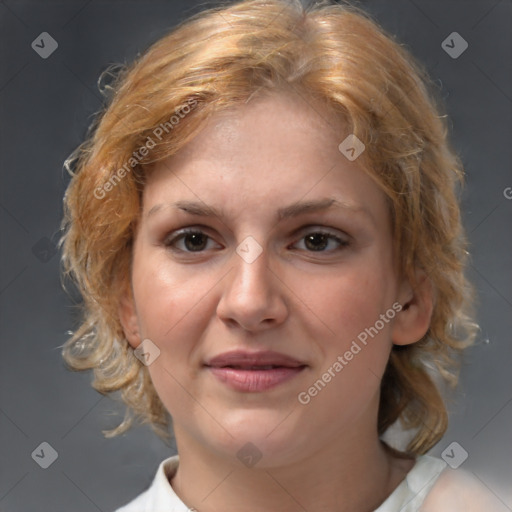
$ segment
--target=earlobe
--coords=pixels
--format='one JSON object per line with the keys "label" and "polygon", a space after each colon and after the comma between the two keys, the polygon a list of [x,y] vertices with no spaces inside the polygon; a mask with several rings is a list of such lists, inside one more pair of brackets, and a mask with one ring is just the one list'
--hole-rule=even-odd
{"label": "earlobe", "polygon": [[132,347],[135,348],[141,343],[141,338],[139,330],[138,320],[133,295],[131,290],[127,290],[122,296],[119,305],[118,312],[121,324],[126,338]]}
{"label": "earlobe", "polygon": [[433,310],[434,297],[432,283],[424,271],[418,270],[416,276],[416,282],[414,287],[406,280],[402,285],[399,295],[399,302],[402,306],[402,309],[395,318],[392,331],[392,342],[397,345],[406,345],[414,343],[422,339],[429,329]]}

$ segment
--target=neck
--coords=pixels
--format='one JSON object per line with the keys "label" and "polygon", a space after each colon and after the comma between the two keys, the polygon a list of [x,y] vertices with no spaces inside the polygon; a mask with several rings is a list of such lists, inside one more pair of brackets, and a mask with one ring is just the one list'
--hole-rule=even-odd
{"label": "neck", "polygon": [[401,459],[393,455],[377,437],[376,433],[363,440],[360,432],[353,432],[351,436],[345,432],[330,443],[325,443],[321,450],[287,464],[268,467],[246,467],[211,451],[195,441],[188,434],[175,426],[180,462],[178,470],[170,485],[182,501],[199,512],[211,512],[221,510],[225,512],[253,512],[278,510],[284,512],[302,510],[310,512],[330,510],[340,512],[368,512],[376,509],[392,492],[415,463],[410,459]]}

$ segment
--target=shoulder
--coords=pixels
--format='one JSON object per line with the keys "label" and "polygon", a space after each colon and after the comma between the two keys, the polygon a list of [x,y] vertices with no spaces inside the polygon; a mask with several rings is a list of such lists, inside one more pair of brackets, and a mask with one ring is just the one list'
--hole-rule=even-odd
{"label": "shoulder", "polygon": [[461,469],[452,469],[441,459],[427,455],[417,457],[415,464],[401,483],[382,505],[374,512],[501,512],[511,512],[500,499],[472,472]]}
{"label": "shoulder", "polygon": [[127,504],[115,510],[114,512],[145,512],[148,506],[149,500],[150,489],[148,489]]}
{"label": "shoulder", "polygon": [[160,463],[150,487],[124,506],[115,510],[114,512],[154,512],[162,510],[181,510],[184,506],[172,489],[169,482],[170,478],[175,474],[179,463],[179,457],[175,455],[164,460]]}
{"label": "shoulder", "polygon": [[431,487],[426,497],[420,510],[422,512],[504,512],[509,510],[493,492],[477,477],[472,472],[460,469],[455,470],[448,467],[445,467]]}

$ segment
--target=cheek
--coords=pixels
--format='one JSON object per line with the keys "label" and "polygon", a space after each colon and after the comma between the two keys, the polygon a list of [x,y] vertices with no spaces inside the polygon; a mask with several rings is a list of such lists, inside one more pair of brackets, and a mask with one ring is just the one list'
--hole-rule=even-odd
{"label": "cheek", "polygon": [[[329,383],[314,407],[327,406],[329,402],[351,404],[356,408],[370,400],[378,392],[380,381],[386,367],[392,345],[391,338],[391,328],[395,312],[391,309],[395,299],[395,283],[391,269],[376,253],[375,257],[362,259],[349,268],[347,267],[320,280],[314,279],[319,286],[312,287],[315,292],[309,295],[310,309],[318,315],[325,327],[319,327],[313,338],[322,340],[316,344],[322,356],[320,366],[311,376],[311,384],[322,378],[322,374],[329,371],[337,377],[325,376]],[[328,335],[320,337],[320,329]]]}
{"label": "cheek", "polygon": [[187,416],[196,405],[190,393],[188,384],[194,377],[194,357],[197,347],[197,342],[206,328],[208,317],[204,310],[207,301],[201,299],[213,285],[208,283],[208,279],[193,278],[188,271],[169,264],[164,258],[151,255],[147,258],[142,252],[134,257],[133,272],[133,285],[139,323],[142,338],[148,338],[156,344],[160,351],[159,357],[148,368],[155,389],[164,405],[175,417]]}
{"label": "cheek", "polygon": [[309,282],[305,282],[302,295],[307,298],[306,302],[314,314],[318,316],[328,328],[332,337],[337,337],[347,340],[355,337],[366,328],[374,325],[379,319],[393,304],[395,295],[395,288],[391,273],[382,265],[362,265],[348,269],[340,269],[340,271],[321,278],[315,277]]}
{"label": "cheek", "polygon": [[[299,399],[299,403],[304,405],[307,416],[313,429],[325,429],[326,424],[337,426],[352,423],[370,407],[376,407],[381,380],[388,361],[391,348],[391,328],[394,312],[391,307],[393,302],[392,283],[379,268],[372,272],[367,270],[364,274],[339,275],[336,279],[326,280],[323,294],[318,292],[311,298],[324,323],[329,327],[330,335],[321,337],[317,334],[316,338],[322,340],[318,344],[322,357],[321,363],[310,375]],[[381,320],[383,314],[387,321]]]}
{"label": "cheek", "polygon": [[212,300],[222,276],[213,271],[200,272],[191,265],[175,265],[163,252],[142,249],[134,254],[133,271],[133,286],[141,337],[148,338],[156,344],[160,351],[160,356],[156,363],[148,368],[152,379],[158,392],[165,389],[165,394],[171,396],[176,393],[180,395],[180,401],[187,398],[178,384],[196,378],[201,357],[200,350],[215,312],[215,305]]}
{"label": "cheek", "polygon": [[187,318],[197,307],[200,299],[209,287],[207,282],[194,279],[190,273],[170,264],[163,255],[146,256],[142,253],[135,256],[133,270],[133,284],[139,321],[143,336],[162,342],[167,339],[172,340],[174,331],[179,331],[182,320]]}

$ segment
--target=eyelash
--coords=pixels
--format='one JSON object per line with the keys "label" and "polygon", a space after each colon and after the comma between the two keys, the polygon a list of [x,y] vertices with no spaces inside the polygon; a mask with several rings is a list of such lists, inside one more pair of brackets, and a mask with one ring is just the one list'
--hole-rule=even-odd
{"label": "eyelash", "polygon": [[[205,252],[205,250],[195,251],[184,250],[174,247],[175,243],[181,240],[184,240],[187,235],[206,235],[208,244],[208,240],[212,240],[211,237],[199,229],[189,228],[184,228],[177,233],[176,236],[168,237],[164,240],[164,245],[172,251],[189,254],[200,254]],[[328,231],[317,229],[308,232],[301,236],[300,240],[304,239],[309,235],[316,234],[325,235],[327,239],[336,241],[340,247],[332,251],[321,250],[317,251],[304,249],[309,253],[331,253],[337,250],[343,249],[349,246],[350,242],[339,237]]]}

